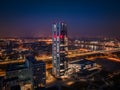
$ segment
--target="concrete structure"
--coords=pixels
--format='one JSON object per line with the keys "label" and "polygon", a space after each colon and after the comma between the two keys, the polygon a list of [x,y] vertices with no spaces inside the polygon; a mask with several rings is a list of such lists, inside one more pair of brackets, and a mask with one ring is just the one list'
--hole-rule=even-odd
{"label": "concrete structure", "polygon": [[87,80],[87,78],[91,77],[97,73],[101,70],[101,66],[100,66],[93,61],[90,61],[85,59],[81,59],[81,60],[74,61],[69,63],[69,67],[68,71],[64,74],[67,76],[73,77],[78,80],[85,79],[83,80]]}
{"label": "concrete structure", "polygon": [[20,90],[20,88],[23,84],[24,85],[28,83],[31,83],[32,85],[32,81],[31,76],[29,70],[24,64],[25,63],[20,63],[22,64],[11,64],[7,65],[6,71],[6,75],[4,76],[2,82],[3,80],[3,83],[2,88],[3,86],[2,90]]}
{"label": "concrete structure", "polygon": [[35,90],[41,88],[45,88],[46,84],[46,72],[45,63],[42,61],[37,61],[34,57],[30,56],[28,57],[26,57],[26,62],[24,63],[20,63],[8,64],[6,68],[6,74],[5,76],[1,76],[0,79],[0,90],[29,90],[27,89],[31,90]]}
{"label": "concrete structure", "polygon": [[98,68],[97,64],[93,61],[82,59],[80,60],[71,62],[70,64],[69,62],[69,68],[74,69],[74,72],[79,72],[83,70],[89,70],[98,69]]}
{"label": "concrete structure", "polygon": [[68,67],[68,61],[66,57],[68,49],[68,42],[67,31],[67,27],[65,23],[61,22],[53,24],[52,29],[52,43],[53,41],[52,46],[52,59],[53,57],[52,63],[53,67],[52,72],[55,77],[59,77],[63,76],[65,72]]}
{"label": "concrete structure", "polygon": [[32,79],[32,83],[33,87],[32,90],[35,90],[39,88],[42,88],[46,86],[46,72],[45,63],[42,61],[38,61],[32,56],[28,56],[26,59],[26,64],[30,71],[30,72]]}

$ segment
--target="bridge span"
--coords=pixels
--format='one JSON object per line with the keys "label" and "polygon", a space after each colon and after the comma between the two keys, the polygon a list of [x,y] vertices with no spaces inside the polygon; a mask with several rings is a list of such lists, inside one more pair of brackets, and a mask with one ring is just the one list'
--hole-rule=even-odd
{"label": "bridge span", "polygon": [[[115,48],[117,49],[109,50],[102,50],[89,52],[76,54],[71,54],[67,55],[68,59],[73,58],[79,57],[80,59],[80,57],[83,58],[88,57],[86,56],[99,55],[110,54],[116,52],[120,52],[120,48]],[[0,65],[4,65],[12,63],[24,63],[25,61],[25,59],[21,59],[23,60],[12,60],[4,61],[0,61]],[[42,57],[36,57],[37,60],[42,60],[46,62],[51,62],[52,60],[52,56],[46,56]]]}

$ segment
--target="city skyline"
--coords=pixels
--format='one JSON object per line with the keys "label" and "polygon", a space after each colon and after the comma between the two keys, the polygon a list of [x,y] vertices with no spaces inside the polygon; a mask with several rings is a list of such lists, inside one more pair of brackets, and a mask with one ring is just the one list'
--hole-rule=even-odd
{"label": "city skyline", "polygon": [[67,1],[61,0],[42,0],[38,1],[1,1],[0,6],[0,20],[0,37],[35,37],[50,36],[52,35],[51,31],[51,26],[54,22],[61,21],[67,23],[68,29],[69,31],[68,36],[73,37],[78,37],[91,36],[89,37],[98,36],[119,36],[120,30],[120,24],[119,26],[120,20],[120,5],[119,7],[120,2],[116,0],[109,0],[111,1],[103,0],[104,1],[94,0],[91,1],[87,0],[83,0],[85,1],[79,0],[74,1],[72,0]]}
{"label": "city skyline", "polygon": [[87,38],[92,40],[90,40],[74,38],[75,39],[69,39],[68,36],[69,31],[67,27],[68,25],[64,22],[59,22],[52,24],[52,38],[53,39],[41,37],[43,38],[9,38],[1,38],[0,41],[0,90],[54,90],[93,90],[91,89],[100,90],[110,90],[108,89],[115,90],[119,90],[120,82],[120,78],[119,80],[120,74],[120,41],[115,38],[114,39],[110,38],[104,38],[103,40],[98,38]]}

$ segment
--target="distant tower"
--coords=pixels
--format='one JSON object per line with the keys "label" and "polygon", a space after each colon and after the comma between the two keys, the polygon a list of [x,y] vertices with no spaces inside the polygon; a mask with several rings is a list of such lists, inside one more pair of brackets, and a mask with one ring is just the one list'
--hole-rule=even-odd
{"label": "distant tower", "polygon": [[52,72],[55,77],[59,77],[63,76],[65,71],[68,67],[68,61],[66,57],[68,49],[68,42],[67,31],[67,27],[65,23],[61,22],[53,24],[52,29],[52,43],[53,41],[52,46],[52,56],[53,60],[52,61],[53,67]]}

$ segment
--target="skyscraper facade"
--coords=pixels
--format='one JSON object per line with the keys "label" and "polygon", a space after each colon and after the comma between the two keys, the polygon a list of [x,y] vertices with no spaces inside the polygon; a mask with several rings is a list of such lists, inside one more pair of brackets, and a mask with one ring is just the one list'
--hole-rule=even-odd
{"label": "skyscraper facade", "polygon": [[52,72],[55,77],[59,77],[64,76],[64,74],[68,67],[68,61],[66,57],[68,49],[68,42],[67,31],[67,27],[65,23],[61,22],[57,23],[54,23],[52,27],[52,43],[53,41],[52,46],[52,56],[53,60],[52,61],[53,67]]}

